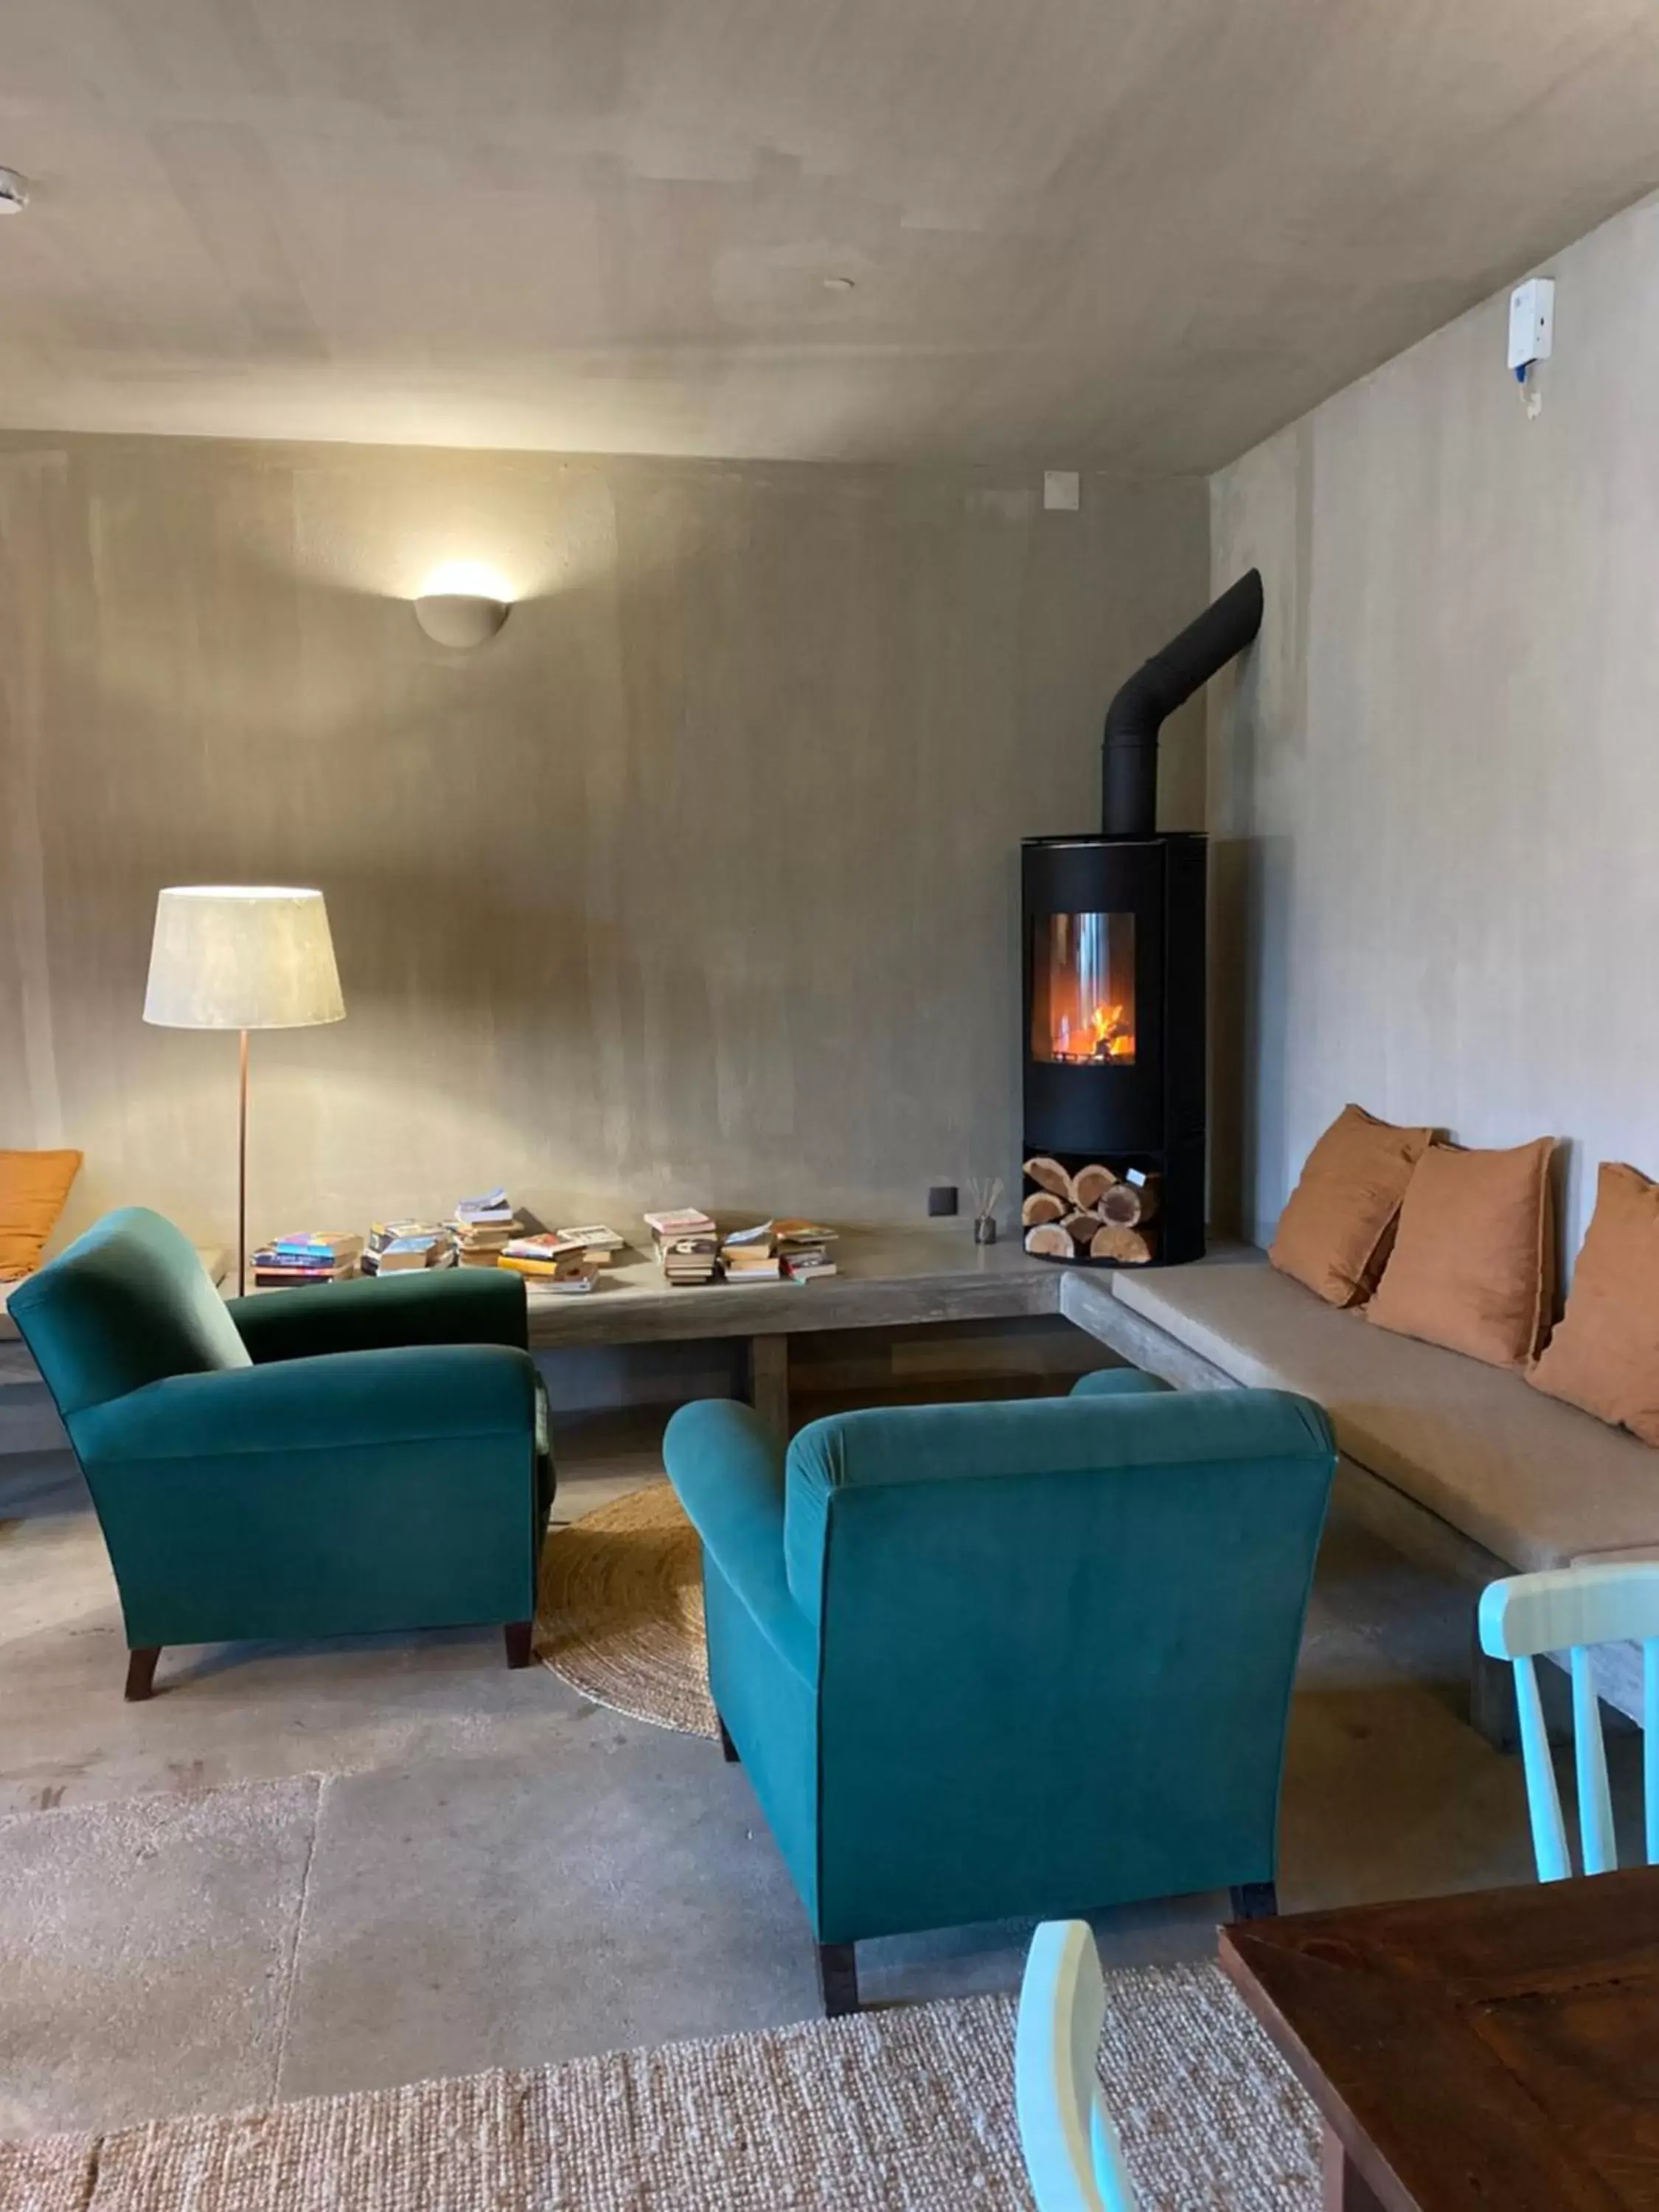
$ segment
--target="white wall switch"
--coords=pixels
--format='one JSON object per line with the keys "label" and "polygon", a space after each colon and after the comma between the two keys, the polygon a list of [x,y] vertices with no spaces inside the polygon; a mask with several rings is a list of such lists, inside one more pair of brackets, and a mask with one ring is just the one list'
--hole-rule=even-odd
{"label": "white wall switch", "polygon": [[1043,477],[1043,506],[1046,510],[1075,512],[1080,507],[1080,475],[1076,471],[1045,471]]}
{"label": "white wall switch", "polygon": [[1534,362],[1547,360],[1552,356],[1554,283],[1547,277],[1534,277],[1515,288],[1510,294],[1508,345],[1508,367],[1512,370],[1522,370]]}

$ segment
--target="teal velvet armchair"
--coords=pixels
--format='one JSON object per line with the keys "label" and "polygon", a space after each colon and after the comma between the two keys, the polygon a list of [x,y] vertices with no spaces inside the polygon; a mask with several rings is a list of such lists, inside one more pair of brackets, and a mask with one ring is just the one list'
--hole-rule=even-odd
{"label": "teal velvet armchair", "polygon": [[1249,1390],[1176,1395],[1130,1370],[1087,1377],[1071,1399],[872,1410],[811,1423],[785,1451],[750,1409],[726,1401],[696,1403],[674,1415],[665,1439],[668,1473],[702,1540],[710,1681],[728,1758],[740,1758],[812,1923],[827,2011],[855,2009],[858,1939],[1012,1917],[1070,1918],[1124,1901],[1228,1888],[1240,1915],[1272,1910],[1280,1775],[1291,1681],[1335,1458],[1321,1409],[1289,1394]]}
{"label": "teal velvet armchair", "polygon": [[495,1622],[504,1627],[509,1664],[528,1664],[539,1556],[554,1488],[540,1382],[526,1348],[523,1283],[507,1274],[459,1269],[332,1285],[222,1301],[182,1232],[155,1212],[133,1207],[113,1212],[9,1295],[9,1310],[52,1392],[90,1489],[118,1583],[131,1655],[126,1695],[149,1697],[162,1646],[245,1639],[292,1640]]}

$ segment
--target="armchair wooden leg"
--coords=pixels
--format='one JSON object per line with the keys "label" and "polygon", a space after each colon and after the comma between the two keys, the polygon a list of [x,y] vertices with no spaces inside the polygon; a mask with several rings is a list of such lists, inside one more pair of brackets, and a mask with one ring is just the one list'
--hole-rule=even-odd
{"label": "armchair wooden leg", "polygon": [[860,2009],[855,1947],[851,1942],[817,1945],[818,1977],[825,2017],[832,2019],[856,2014]]}
{"label": "armchair wooden leg", "polygon": [[531,1620],[504,1624],[503,1635],[508,1668],[517,1669],[529,1667],[532,1662],[532,1642],[534,1624]]}
{"label": "armchair wooden leg", "polygon": [[1232,1915],[1236,1921],[1247,1921],[1277,1917],[1279,1911],[1275,1882],[1270,1881],[1233,1885],[1230,1893]]}
{"label": "armchair wooden leg", "polygon": [[125,1700],[134,1702],[149,1700],[154,1695],[154,1677],[162,1647],[135,1647],[130,1652],[125,1692]]}
{"label": "armchair wooden leg", "polygon": [[724,1760],[730,1765],[740,1763],[738,1752],[732,1739],[722,1717],[716,1714],[720,1741]]}

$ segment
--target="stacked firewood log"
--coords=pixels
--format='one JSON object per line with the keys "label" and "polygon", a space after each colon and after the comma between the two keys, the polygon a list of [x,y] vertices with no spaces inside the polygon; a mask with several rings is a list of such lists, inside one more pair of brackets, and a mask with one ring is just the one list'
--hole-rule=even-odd
{"label": "stacked firewood log", "polygon": [[1133,1265],[1146,1264],[1153,1258],[1154,1244],[1148,1228],[1158,1211],[1158,1178],[1154,1175],[1135,1177],[1121,1176],[1102,1163],[1091,1163],[1070,1172],[1052,1158],[1036,1157],[1024,1162],[1024,1175],[1035,1188],[1024,1200],[1022,1211],[1026,1251],[1055,1260],[1095,1259]]}

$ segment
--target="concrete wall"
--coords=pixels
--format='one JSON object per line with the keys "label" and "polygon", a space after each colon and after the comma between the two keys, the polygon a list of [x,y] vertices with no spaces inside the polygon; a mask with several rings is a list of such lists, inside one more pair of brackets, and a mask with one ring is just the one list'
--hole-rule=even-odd
{"label": "concrete wall", "polygon": [[1504,366],[1507,295],[1494,298],[1242,459],[1212,481],[1212,576],[1218,584],[1255,561],[1266,579],[1267,615],[1257,654],[1212,701],[1211,820],[1218,840],[1216,1203],[1261,1236],[1269,1232],[1310,1143],[1349,1097],[1392,1119],[1440,1123],[1472,1145],[1507,1146],[1548,1131],[1571,1140],[1567,1193],[1569,1248],[1588,1219],[1598,1159],[1626,1158],[1659,1172],[1659,1000],[1650,978],[1659,918],[1659,210],[1652,202],[1612,222],[1556,258],[1557,357],[1539,376],[1543,410],[1533,421]]}
{"label": "concrete wall", "polygon": [[[921,1215],[927,1182],[1017,1165],[1017,852],[1020,836],[1093,824],[1099,716],[1114,685],[1203,601],[1208,525],[1203,484],[1086,482],[1080,514],[1044,514],[1033,475],[603,461],[544,456],[13,435],[0,440],[0,1144],[78,1144],[88,1156],[68,1226],[124,1200],[154,1203],[204,1240],[228,1236],[234,1187],[234,1042],[147,1028],[139,1018],[156,888],[176,881],[294,880],[326,890],[349,1012],[339,1027],[255,1039],[252,1231],[438,1208],[493,1179],[553,1218],[694,1200],[739,1212],[802,1207],[847,1220]],[[522,596],[501,635],[472,656],[431,647],[404,603],[437,562],[465,556],[494,562]],[[1203,729],[1190,714],[1169,750],[1166,819],[1201,820]]]}

